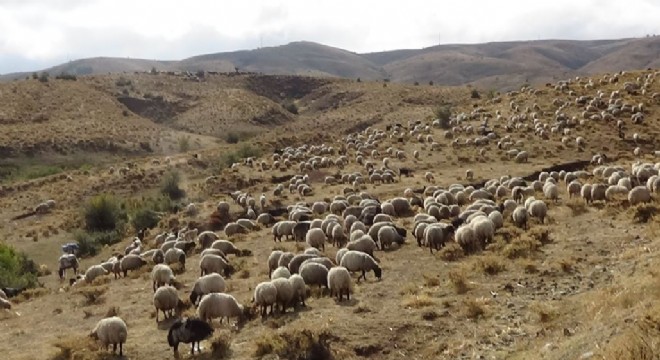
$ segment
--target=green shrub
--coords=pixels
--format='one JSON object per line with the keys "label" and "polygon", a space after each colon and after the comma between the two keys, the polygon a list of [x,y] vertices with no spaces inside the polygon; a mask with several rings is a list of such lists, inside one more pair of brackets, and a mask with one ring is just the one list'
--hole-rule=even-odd
{"label": "green shrub", "polygon": [[103,246],[107,245],[109,246],[117,243],[122,240],[123,231],[123,227],[116,230],[95,232],[77,231],[74,235],[74,240],[78,243],[79,247],[78,255],[81,257],[91,256],[95,256]]}
{"label": "green shrub", "polygon": [[110,231],[118,229],[127,219],[127,214],[122,208],[118,200],[109,194],[102,194],[96,196],[89,200],[84,209],[85,228],[89,231]]}
{"label": "green shrub", "polygon": [[186,152],[190,150],[190,139],[188,136],[184,136],[184,137],[179,138],[178,143],[180,153],[181,152]]}
{"label": "green shrub", "polygon": [[158,196],[160,197],[143,199],[129,205],[130,223],[136,231],[142,229],[148,228],[150,229],[155,227],[161,219],[161,213],[168,212],[173,212],[175,205],[168,196]]}
{"label": "green shrub", "polygon": [[18,252],[12,247],[4,243],[0,243],[0,287],[14,287],[18,288],[33,287],[38,284],[37,280],[38,266],[23,253]]}
{"label": "green shrub", "polygon": [[172,171],[165,175],[161,184],[161,193],[167,196],[173,200],[179,200],[185,196],[185,191],[180,188],[180,182],[181,180],[180,173],[176,171]]}
{"label": "green shrub", "polygon": [[231,132],[227,134],[226,139],[227,143],[231,144],[235,144],[239,142],[240,138],[238,134],[234,132]]}
{"label": "green shrub", "polygon": [[65,73],[67,72],[63,72],[56,76],[56,79],[67,80],[72,81],[76,81],[77,79],[76,75]]}
{"label": "green shrub", "polygon": [[440,127],[444,129],[448,129],[452,126],[450,125],[451,115],[451,108],[449,105],[445,104],[439,106],[434,109],[434,114],[436,118],[440,121]]}
{"label": "green shrub", "polygon": [[247,143],[244,143],[236,152],[238,157],[242,159],[243,158],[254,157],[258,157],[262,154],[261,153],[260,149],[256,148],[251,145]]}

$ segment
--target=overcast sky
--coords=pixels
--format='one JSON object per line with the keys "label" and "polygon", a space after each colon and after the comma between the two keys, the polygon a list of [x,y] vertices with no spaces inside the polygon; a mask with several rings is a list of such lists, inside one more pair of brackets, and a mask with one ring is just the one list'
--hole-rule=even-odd
{"label": "overcast sky", "polygon": [[660,34],[660,0],[554,0],[550,1],[480,0],[428,1],[417,0],[389,1],[334,0],[330,1],[297,0],[291,1],[269,0],[185,0],[0,0],[0,74],[18,71],[30,71],[85,57],[106,56],[174,60],[200,54],[257,48],[261,46],[275,46],[302,40],[317,42],[357,52],[370,52],[404,48],[420,48],[444,43],[471,43],[513,40],[560,39],[606,39],[644,36],[648,34]]}

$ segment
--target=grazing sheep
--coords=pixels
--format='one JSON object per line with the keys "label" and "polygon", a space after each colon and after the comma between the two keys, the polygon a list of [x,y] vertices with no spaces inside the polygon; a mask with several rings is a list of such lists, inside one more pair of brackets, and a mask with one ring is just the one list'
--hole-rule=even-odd
{"label": "grazing sheep", "polygon": [[318,229],[314,228],[316,229],[311,229],[307,232],[306,237],[306,241],[309,246],[325,251],[326,236],[322,229]]}
{"label": "grazing sheep", "polygon": [[534,200],[528,205],[527,209],[530,215],[539,219],[541,223],[543,223],[547,213],[547,205],[541,200]]}
{"label": "grazing sheep", "polygon": [[472,169],[468,169],[467,171],[466,169],[466,179],[469,180],[473,180],[474,176],[474,173]]}
{"label": "grazing sheep", "polygon": [[271,281],[266,281],[258,284],[255,288],[253,297],[253,301],[255,305],[259,307],[261,312],[261,316],[264,317],[267,315],[267,309],[270,305],[270,315],[273,315],[274,310],[274,306],[277,301],[277,288]]}
{"label": "grazing sheep", "polygon": [[174,316],[174,312],[182,307],[183,307],[183,303],[178,297],[177,289],[172,286],[167,285],[158,288],[155,292],[153,298],[153,303],[156,310],[156,322],[158,322],[159,316],[159,312],[162,311],[166,319],[172,316]]}
{"label": "grazing sheep", "polygon": [[279,259],[277,263],[277,267],[282,266],[288,267],[288,266],[295,256],[296,255],[290,252],[284,252]]}
{"label": "grazing sheep", "polygon": [[288,265],[291,274],[298,273],[300,267],[306,260],[317,257],[319,256],[312,254],[296,254],[291,260]]}
{"label": "grazing sheep", "polygon": [[232,295],[223,293],[210,293],[203,296],[198,307],[197,312],[198,317],[210,324],[214,318],[220,318],[220,323],[226,317],[228,321],[230,317],[237,317],[239,322],[243,321],[247,317],[249,309],[246,308],[237,301]]}
{"label": "grazing sheep", "polygon": [[175,280],[174,274],[172,270],[168,265],[164,264],[156,264],[152,270],[151,274],[153,286],[153,291],[155,292],[157,288],[166,285],[173,285]]}
{"label": "grazing sheep", "polygon": [[4,298],[0,296],[0,309],[7,309],[7,310],[11,309],[11,304],[8,299]]}
{"label": "grazing sheep", "polygon": [[269,256],[267,262],[268,263],[269,277],[270,277],[273,271],[274,270],[278,267],[278,263],[280,258],[284,252],[280,250],[273,250]]}
{"label": "grazing sheep", "polygon": [[512,214],[512,219],[515,225],[522,228],[527,229],[527,223],[529,215],[527,210],[524,206],[520,205],[520,206],[516,207]]}
{"label": "grazing sheep", "polygon": [[299,303],[306,307],[305,302],[307,291],[306,285],[303,278],[298,274],[293,274],[288,279],[292,286],[293,290],[293,295],[292,304],[295,308]]}
{"label": "grazing sheep", "polygon": [[[370,255],[370,256],[374,257],[374,250],[377,249],[377,245],[375,241],[368,235],[364,235],[356,240],[352,241],[347,244],[344,252],[350,250],[360,251]],[[342,249],[337,252],[336,262],[340,264],[341,258],[339,254],[343,249]]]}
{"label": "grazing sheep", "polygon": [[652,197],[649,189],[645,186],[635,186],[628,194],[628,200],[630,205],[636,205],[640,203],[646,203],[651,201]]}
{"label": "grazing sheep", "polygon": [[349,271],[343,267],[339,266],[333,268],[328,271],[327,278],[327,286],[330,291],[330,296],[337,295],[337,299],[341,302],[343,297],[344,292],[346,294],[347,300],[350,300],[351,284],[351,277]]}
{"label": "grazing sheep", "polygon": [[276,302],[281,308],[281,313],[285,313],[287,308],[290,306],[294,297],[294,289],[288,278],[277,278],[270,281],[276,287],[277,291],[277,298]]}
{"label": "grazing sheep", "polygon": [[211,293],[221,293],[225,291],[226,286],[224,278],[220,274],[214,273],[210,273],[212,274],[205,275],[197,279],[194,284],[190,296],[190,300],[191,304],[196,305],[198,300],[205,295]]}
{"label": "grazing sheep", "polygon": [[173,323],[168,332],[167,338],[169,346],[172,347],[175,354],[178,352],[178,343],[192,343],[191,355],[194,355],[195,349],[195,343],[197,343],[198,354],[201,352],[200,346],[200,342],[210,337],[214,331],[213,327],[203,320],[192,318],[188,318],[184,320],[178,319]]}
{"label": "grazing sheep", "polygon": [[[343,248],[337,251],[335,258],[335,263],[338,264],[341,262],[341,259],[346,252],[350,250],[356,250],[354,249],[349,249],[347,244],[347,248]],[[374,241],[369,238],[373,244],[373,249],[377,248],[376,247],[376,245]],[[373,252],[373,251],[374,250],[370,251]],[[354,245],[357,246],[359,245]]]}
{"label": "grazing sheep", "polygon": [[147,264],[147,261],[143,259],[138,255],[130,254],[123,257],[119,262],[119,266],[115,268],[115,278],[121,270],[126,278],[129,270],[136,270],[143,266]]}
{"label": "grazing sheep", "polygon": [[433,249],[440,250],[444,245],[450,238],[450,236],[454,231],[454,226],[441,223],[435,223],[429,225],[425,228],[423,237],[426,243],[429,247],[431,253],[433,253]]}
{"label": "grazing sheep", "polygon": [[374,270],[374,275],[380,280],[382,276],[382,270],[378,265],[374,258],[362,252],[349,250],[343,256],[339,265],[345,268],[350,272],[362,271],[362,275],[357,280],[359,283],[360,278],[364,278],[366,282],[366,272]]}
{"label": "grazing sheep", "polygon": [[204,231],[197,236],[197,241],[202,249],[205,249],[211,246],[214,241],[219,239],[218,235],[211,231]]}
{"label": "grazing sheep", "polygon": [[392,243],[396,243],[400,245],[404,242],[402,237],[398,233],[394,227],[390,226],[383,226],[378,230],[377,237],[380,244],[380,249],[384,249],[385,247],[390,248]]}
{"label": "grazing sheep", "polygon": [[107,275],[109,272],[103,266],[99,265],[94,265],[87,269],[85,273],[84,278],[86,283],[92,283],[96,278],[100,276]]}
{"label": "grazing sheep", "polygon": [[206,274],[215,273],[221,274],[225,277],[229,277],[235,270],[233,266],[226,261],[223,257],[216,255],[211,254],[207,254],[202,257],[200,261],[200,271],[201,269],[200,277]]}
{"label": "grazing sheep", "polygon": [[299,273],[302,277],[307,285],[318,285],[319,287],[323,286],[327,287],[327,280],[328,268],[320,263],[311,262],[307,261],[300,266]]}
{"label": "grazing sheep", "polygon": [[287,279],[290,278],[291,274],[288,268],[283,266],[276,268],[272,273],[270,277],[272,279],[283,278]]}
{"label": "grazing sheep", "polygon": [[1,288],[0,291],[0,299],[2,299],[7,300],[8,298],[4,291]]}
{"label": "grazing sheep", "polygon": [[178,248],[171,248],[165,252],[165,259],[164,263],[168,265],[177,263],[181,264],[182,268],[185,269],[186,259],[186,255],[184,251]]}
{"label": "grazing sheep", "polygon": [[479,249],[479,245],[476,236],[472,227],[468,225],[465,225],[458,228],[455,233],[455,240],[461,247],[465,253],[471,253]]}
{"label": "grazing sheep", "polygon": [[102,319],[98,322],[89,335],[92,339],[100,340],[103,346],[108,350],[108,345],[113,344],[113,355],[116,351],[117,345],[119,345],[119,356],[123,358],[123,345],[127,339],[127,327],[125,322],[120,318],[116,316]]}
{"label": "grazing sheep", "polygon": [[221,251],[227,255],[233,254],[237,256],[247,256],[251,255],[251,251],[246,249],[244,250],[238,249],[231,241],[225,240],[215,240],[211,246],[212,249],[217,249]]}

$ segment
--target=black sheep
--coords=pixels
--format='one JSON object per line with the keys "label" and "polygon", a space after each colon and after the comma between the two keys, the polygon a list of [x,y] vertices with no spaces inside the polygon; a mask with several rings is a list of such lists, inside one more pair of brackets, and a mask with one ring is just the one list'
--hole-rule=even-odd
{"label": "black sheep", "polygon": [[207,322],[196,318],[188,318],[184,320],[177,320],[170,328],[167,336],[168,344],[174,349],[174,353],[178,353],[178,343],[192,343],[191,354],[194,355],[195,349],[195,343],[197,343],[197,347],[198,353],[201,352],[200,346],[200,342],[210,337],[214,330]]}
{"label": "black sheep", "polygon": [[8,298],[12,298],[19,295],[19,294],[25,290],[25,288],[17,288],[3,287],[2,290],[7,296]]}

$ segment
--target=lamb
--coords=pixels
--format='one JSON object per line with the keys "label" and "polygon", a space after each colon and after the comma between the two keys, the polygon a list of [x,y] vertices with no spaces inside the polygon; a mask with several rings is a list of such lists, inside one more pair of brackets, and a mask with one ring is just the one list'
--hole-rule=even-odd
{"label": "lamb", "polygon": [[277,291],[277,303],[281,308],[281,313],[286,313],[286,308],[290,306],[294,297],[294,289],[292,285],[287,278],[277,278],[270,281],[276,287]]}
{"label": "lamb", "polygon": [[274,305],[277,301],[277,287],[269,281],[259,283],[256,287],[254,291],[253,302],[260,308],[262,317],[265,317],[267,313],[267,309],[270,305],[270,313],[272,316],[273,312]]}
{"label": "lamb", "polygon": [[168,265],[164,264],[156,264],[152,270],[151,274],[152,280],[153,290],[155,293],[157,288],[166,285],[173,285],[175,280],[174,274],[172,270]]}
{"label": "lamb", "polygon": [[214,273],[210,273],[212,274],[205,275],[197,279],[194,284],[190,296],[190,300],[191,304],[196,305],[198,300],[205,295],[209,293],[221,293],[225,291],[226,286],[224,278],[220,274]]}
{"label": "lamb", "polygon": [[123,358],[123,345],[127,339],[127,325],[120,317],[114,316],[107,318],[101,319],[92,330],[89,336],[94,339],[100,340],[103,346],[108,350],[108,345],[113,344],[113,355],[116,351],[117,345],[119,345],[119,356]]}
{"label": "lamb", "polygon": [[210,293],[203,296],[197,310],[198,317],[210,324],[214,318],[221,317],[220,323],[225,317],[229,320],[230,317],[237,317],[239,322],[243,321],[249,313],[249,310],[239,303],[232,295],[223,293]]}
{"label": "lamb", "polygon": [[318,285],[319,287],[323,286],[328,287],[327,280],[328,268],[321,264],[313,262],[304,262],[300,267],[299,273],[302,277],[306,285]]}
{"label": "lamb", "polygon": [[129,270],[136,270],[143,266],[147,264],[147,261],[143,259],[138,255],[130,254],[123,257],[119,262],[119,266],[115,268],[115,278],[121,270],[126,278]]}
{"label": "lamb", "polygon": [[314,228],[316,229],[311,229],[307,232],[306,237],[306,241],[309,246],[325,251],[324,244],[325,246],[326,236],[322,229],[318,229]]}
{"label": "lamb", "polygon": [[350,272],[362,271],[362,275],[358,279],[358,283],[361,277],[366,280],[366,272],[374,270],[374,275],[380,280],[382,276],[382,271],[375,260],[370,256],[362,252],[357,251],[349,250],[343,256],[339,265],[346,268]]}
{"label": "lamb", "polygon": [[330,291],[330,296],[337,295],[338,302],[341,302],[343,297],[344,292],[346,294],[347,300],[350,300],[351,284],[351,277],[349,271],[343,267],[339,266],[333,268],[328,271],[327,278],[327,286]]}
{"label": "lamb", "polygon": [[293,290],[293,297],[292,302],[294,306],[298,305],[299,303],[306,307],[305,300],[307,292],[306,289],[306,285],[303,278],[298,274],[293,274],[288,279],[292,286]]}
{"label": "lamb", "polygon": [[178,297],[177,289],[172,286],[166,285],[167,286],[159,287],[155,292],[153,298],[153,303],[156,310],[156,322],[158,323],[159,315],[160,310],[164,313],[165,319],[174,316],[174,311],[183,307],[183,303]]}
{"label": "lamb", "polygon": [[197,343],[198,354],[200,351],[200,342],[210,337],[214,331],[213,327],[206,322],[195,318],[188,318],[184,320],[177,319],[170,328],[168,332],[167,338],[169,346],[172,347],[175,354],[178,352],[178,343],[192,343],[191,355],[194,355],[195,347],[195,343]]}
{"label": "lamb", "polygon": [[164,262],[168,265],[177,263],[181,264],[183,270],[184,268],[185,270],[186,259],[186,255],[184,251],[180,249],[176,248],[171,248],[165,252],[165,257]]}
{"label": "lamb", "polygon": [[204,276],[205,274],[216,273],[224,275],[225,277],[229,277],[235,270],[233,266],[228,263],[223,257],[216,255],[211,254],[207,254],[202,257],[200,261],[200,268],[201,272],[200,276]]}
{"label": "lamb", "polygon": [[275,269],[270,276],[271,279],[283,278],[287,279],[290,278],[291,274],[288,268],[283,266],[282,266]]}
{"label": "lamb", "polygon": [[84,277],[86,283],[91,283],[98,277],[103,275],[107,275],[109,273],[103,266],[99,265],[94,265],[90,267],[89,267],[85,273]]}
{"label": "lamb", "polygon": [[251,251],[246,249],[244,250],[238,249],[231,241],[225,240],[215,240],[211,246],[212,249],[216,249],[221,250],[224,254],[228,255],[233,254],[237,256],[247,256],[251,255]]}
{"label": "lamb", "polygon": [[63,279],[66,269],[74,269],[74,275],[76,275],[78,270],[79,264],[77,257],[73,254],[64,254],[58,259],[59,265],[59,271],[58,271],[60,279]]}

